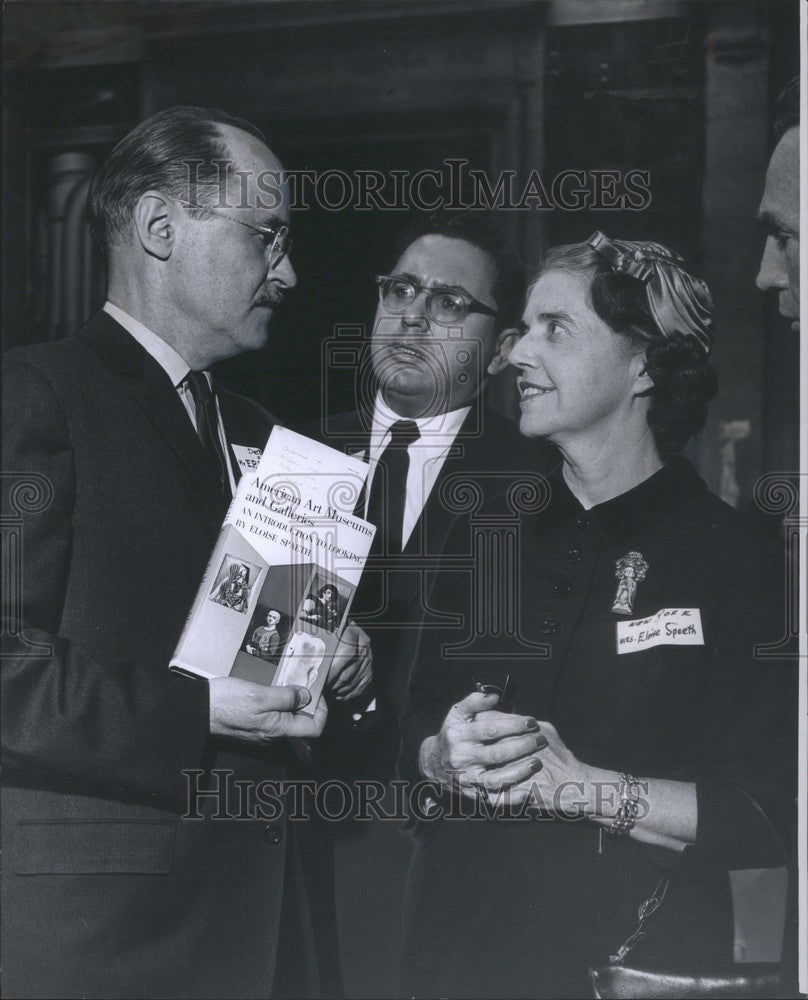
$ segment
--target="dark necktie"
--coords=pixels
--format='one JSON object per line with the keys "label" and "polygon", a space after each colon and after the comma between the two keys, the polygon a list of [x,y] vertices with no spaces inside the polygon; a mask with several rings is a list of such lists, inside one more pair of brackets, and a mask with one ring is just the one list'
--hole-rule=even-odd
{"label": "dark necktie", "polygon": [[391,426],[391,439],[378,460],[371,485],[368,507],[367,519],[378,527],[370,554],[381,553],[400,554],[402,550],[402,536],[406,497],[406,487],[410,461],[407,447],[419,439],[420,433],[415,423],[410,420],[399,420]]}
{"label": "dark necktie", "polygon": [[216,398],[205,373],[201,371],[190,371],[186,380],[194,402],[196,414],[197,432],[201,442],[215,467],[219,476],[222,496],[231,496],[227,461],[220,438]]}

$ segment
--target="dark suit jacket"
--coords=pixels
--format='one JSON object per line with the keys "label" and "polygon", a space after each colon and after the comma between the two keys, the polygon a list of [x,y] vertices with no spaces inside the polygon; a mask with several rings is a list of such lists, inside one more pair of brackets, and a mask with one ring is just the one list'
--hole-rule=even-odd
{"label": "dark suit jacket", "polygon": [[[447,538],[457,536],[456,521],[470,520],[489,494],[498,492],[516,475],[529,481],[547,472],[558,461],[556,450],[546,443],[521,437],[515,424],[482,405],[474,405],[464,420],[401,556],[379,556],[369,561],[351,615],[370,633],[373,651],[374,687],[378,705],[374,729],[380,743],[361,755],[372,758],[382,775],[390,770],[398,749],[398,719],[406,702],[410,669],[420,628],[438,625],[442,621],[424,608],[424,595],[429,592],[432,576],[442,560],[453,554],[446,551]],[[325,418],[321,425],[303,430],[341,451],[367,458],[372,417],[370,412],[355,411]]]}
{"label": "dark suit jacket", "polygon": [[[24,626],[12,615],[2,673],[5,785],[3,807],[4,997],[268,996],[273,978],[286,853],[284,825],[266,820],[183,819],[189,783],[182,769],[230,769],[234,778],[282,777],[287,750],[283,742],[258,751],[208,737],[208,684],[172,674],[167,667],[226,510],[215,475],[176,392],[161,367],[109,316],[100,312],[75,337],[13,351],[5,357],[4,420],[8,514],[19,529]],[[252,402],[221,390],[220,404],[230,443],[264,447],[273,419]],[[199,806],[208,817],[218,803],[211,798]],[[216,776],[197,777],[199,788],[209,788]]]}

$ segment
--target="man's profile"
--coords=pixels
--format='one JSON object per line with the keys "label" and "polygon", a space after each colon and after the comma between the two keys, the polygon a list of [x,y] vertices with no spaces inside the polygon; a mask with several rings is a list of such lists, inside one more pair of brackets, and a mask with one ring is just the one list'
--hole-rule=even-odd
{"label": "man's profile", "polygon": [[773,290],[777,293],[779,313],[790,321],[791,331],[800,332],[800,299],[799,276],[800,244],[800,190],[799,135],[800,129],[799,78],[794,78],[779,97],[775,133],[778,140],[768,165],[764,191],[758,215],[767,232],[766,241],[756,285],[763,291]]}
{"label": "man's profile", "polygon": [[[23,514],[23,619],[4,628],[3,699],[3,845],[3,909],[4,992],[10,996],[154,997],[267,996],[314,989],[306,951],[277,947],[282,928],[305,926],[305,906],[286,858],[289,829],[256,815],[228,822],[230,804],[218,781],[226,773],[241,781],[283,780],[289,756],[287,736],[317,737],[326,719],[324,706],[300,715],[312,696],[300,687],[261,686],[232,676],[199,682],[167,668],[239,477],[231,446],[263,449],[275,418],[253,402],[222,389],[209,371],[215,362],[265,345],[273,315],[297,281],[290,257],[288,196],[283,188],[271,209],[260,199],[260,178],[283,169],[256,126],[220,111],[176,106],[151,116],[122,139],[100,166],[90,188],[90,216],[108,264],[107,302],[80,331],[57,341],[20,348],[5,355],[3,445],[11,483],[48,482],[49,502]],[[236,612],[247,606],[248,568],[236,560],[220,581],[219,598]],[[202,818],[183,818],[195,793]],[[350,667],[350,656],[336,657],[333,677]]]}

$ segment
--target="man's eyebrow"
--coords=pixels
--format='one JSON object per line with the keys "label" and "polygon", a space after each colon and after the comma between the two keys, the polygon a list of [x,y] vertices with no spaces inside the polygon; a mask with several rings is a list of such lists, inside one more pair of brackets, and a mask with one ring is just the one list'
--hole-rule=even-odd
{"label": "man's eyebrow", "polygon": [[472,299],[476,298],[470,291],[460,284],[443,282],[438,281],[436,284],[428,284],[432,279],[425,280],[425,275],[418,276],[409,272],[397,272],[397,276],[403,278],[416,284],[431,288],[447,288],[462,292]]}
{"label": "man's eyebrow", "polygon": [[259,226],[276,229],[282,226],[288,226],[289,224],[278,215],[274,213],[259,219],[255,224]]}
{"label": "man's eyebrow", "polygon": [[768,209],[764,209],[758,212],[757,221],[769,230],[776,231],[783,230],[792,231],[790,226],[784,220]]}

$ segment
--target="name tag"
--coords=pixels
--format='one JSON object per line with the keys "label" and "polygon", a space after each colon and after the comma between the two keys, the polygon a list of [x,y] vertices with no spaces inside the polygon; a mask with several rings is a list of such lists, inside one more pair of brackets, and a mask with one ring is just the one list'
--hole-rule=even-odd
{"label": "name tag", "polygon": [[621,654],[634,652],[660,645],[704,645],[704,640],[700,612],[698,608],[683,609],[679,608],[660,609],[654,616],[616,623],[617,653]]}
{"label": "name tag", "polygon": [[262,450],[257,448],[242,445],[232,444],[231,447],[239,465],[242,474],[248,473],[257,467],[262,454]]}

